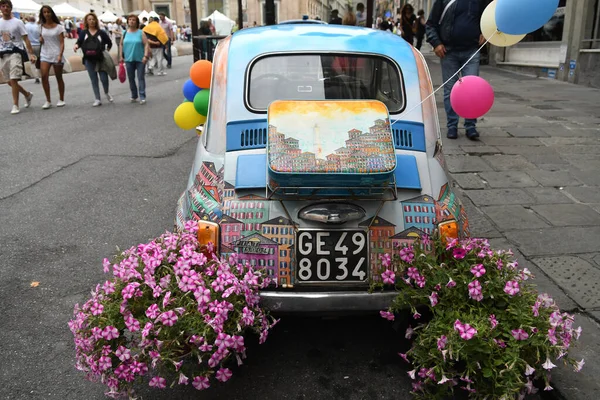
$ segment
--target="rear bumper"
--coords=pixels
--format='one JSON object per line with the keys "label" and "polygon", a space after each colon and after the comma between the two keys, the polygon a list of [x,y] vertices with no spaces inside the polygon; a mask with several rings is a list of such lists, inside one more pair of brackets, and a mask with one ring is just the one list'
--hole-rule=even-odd
{"label": "rear bumper", "polygon": [[303,292],[265,291],[260,293],[261,299],[261,304],[266,308],[274,312],[295,313],[317,313],[340,312],[352,312],[375,311],[387,309],[391,304],[397,293],[393,291],[387,292],[370,293],[358,291],[336,292]]}

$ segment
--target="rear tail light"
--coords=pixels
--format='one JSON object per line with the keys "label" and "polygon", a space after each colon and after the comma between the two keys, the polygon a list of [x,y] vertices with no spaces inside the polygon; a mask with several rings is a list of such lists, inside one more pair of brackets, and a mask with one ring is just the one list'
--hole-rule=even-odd
{"label": "rear tail light", "polygon": [[207,246],[211,242],[215,245],[215,250],[218,251],[219,247],[219,225],[216,223],[208,221],[198,221],[198,226],[197,237],[201,247]]}
{"label": "rear tail light", "polygon": [[459,236],[459,231],[458,224],[456,220],[450,220],[442,222],[438,226],[440,236],[444,245],[448,239],[457,239]]}

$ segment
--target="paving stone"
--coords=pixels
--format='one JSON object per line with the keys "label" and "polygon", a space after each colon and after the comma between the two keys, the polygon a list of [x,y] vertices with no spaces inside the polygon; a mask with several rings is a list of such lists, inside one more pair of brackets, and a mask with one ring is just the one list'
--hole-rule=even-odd
{"label": "paving stone", "polygon": [[507,130],[511,136],[518,137],[547,137],[548,135],[542,128],[526,127],[508,127]]}
{"label": "paving stone", "polygon": [[592,186],[586,187],[581,186],[577,187],[571,187],[565,188],[565,191],[581,202],[586,203],[596,203],[600,202],[600,187],[596,186]]}
{"label": "paving stone", "polygon": [[501,137],[481,137],[480,140],[482,140],[485,144],[489,145],[514,146],[543,146],[543,143],[537,139],[533,138],[523,138],[505,137],[507,138]]}
{"label": "paving stone", "polygon": [[480,157],[474,156],[446,156],[446,161],[449,171],[454,173],[457,172],[470,172],[491,171],[492,169],[489,165],[484,162]]}
{"label": "paving stone", "polygon": [[600,203],[596,204],[590,204],[590,208],[591,207],[595,210],[600,213]]}
{"label": "paving stone", "polygon": [[600,186],[600,173],[597,171],[600,171],[600,168],[592,170],[573,170],[572,173],[577,179],[589,186]]}
{"label": "paving stone", "polygon": [[600,154],[600,145],[571,145],[569,146],[553,146],[552,148],[556,150],[560,154],[589,154],[596,155]]}
{"label": "paving stone", "polygon": [[538,216],[534,212],[519,205],[505,205],[501,206],[494,206],[482,207],[481,210],[497,225],[500,230],[527,229],[549,227],[549,225]]}
{"label": "paving stone", "polygon": [[466,155],[466,154],[460,147],[456,147],[448,146],[445,144],[444,143],[443,150],[444,155],[448,156],[449,155]]}
{"label": "paving stone", "polygon": [[452,177],[461,188],[466,189],[484,189],[486,186],[484,181],[475,173],[463,173],[461,174],[452,174]]}
{"label": "paving stone", "polygon": [[530,256],[576,254],[584,252],[597,252],[600,248],[600,226],[592,227],[566,227],[542,229],[522,230],[507,231],[504,234],[510,241],[515,243],[518,247],[526,256]]}
{"label": "paving stone", "polygon": [[482,141],[481,143],[480,141],[481,145],[475,145],[477,146],[469,145],[461,145],[460,147],[465,153],[474,155],[491,154],[498,154],[501,152],[495,147],[493,146],[489,146],[485,145]]}
{"label": "paving stone", "polygon": [[[502,128],[498,128],[486,127],[482,129],[482,128],[478,127],[478,130],[480,134],[480,142],[482,138],[484,138],[489,139],[490,137],[499,138],[509,138],[510,136],[506,130]],[[489,144],[486,140],[484,143]]]}
{"label": "paving stone", "polygon": [[478,206],[493,205],[528,204],[535,203],[534,199],[523,190],[521,189],[512,189],[507,188],[503,189],[472,190],[465,190],[465,194]]}
{"label": "paving stone", "polygon": [[528,174],[541,184],[541,185],[551,187],[576,186],[580,186],[582,183],[574,177],[569,172],[565,171],[555,171],[533,170],[529,170]]}
{"label": "paving stone", "polygon": [[533,154],[550,155],[548,154],[558,155],[558,153],[552,148],[545,146],[518,146],[520,145],[514,146],[509,146],[495,145],[503,154],[516,154],[525,156],[529,154]]}
{"label": "paving stone", "polygon": [[493,188],[509,188],[532,187],[539,186],[539,184],[523,171],[502,171],[500,172],[483,172],[479,175]]}
{"label": "paving stone", "polygon": [[485,238],[502,237],[502,235],[491,222],[483,212],[479,209],[468,199],[463,195],[461,195],[462,202],[468,217],[470,232],[472,237],[480,237]]}
{"label": "paving stone", "polygon": [[545,120],[537,116],[516,116],[512,115],[512,116],[501,117],[497,116],[488,116],[481,118],[478,122],[478,126],[487,127],[513,127],[516,125],[522,125],[526,124],[530,125],[543,126],[549,123]]}
{"label": "paving stone", "polygon": [[561,154],[561,158],[565,159],[570,164],[578,169],[582,171],[596,171],[600,170],[600,154]]}
{"label": "paving stone", "polygon": [[[582,204],[553,204],[549,205],[536,205],[531,207],[534,211],[543,217],[555,226],[575,226],[596,225],[600,225],[600,214],[590,207]],[[600,250],[600,237],[598,243]]]}
{"label": "paving stone", "polygon": [[523,189],[532,196],[537,204],[550,204],[569,203],[573,203],[573,200],[569,197],[562,191],[555,188],[536,187],[534,188],[529,188]]}
{"label": "paving stone", "polygon": [[579,341],[572,345],[569,351],[569,355],[578,361],[584,359],[586,363],[581,372],[574,372],[572,366],[566,366],[561,362],[554,362],[558,367],[552,370],[552,378],[551,385],[556,389],[552,392],[559,392],[554,397],[571,400],[594,400],[600,398],[600,381],[597,376],[600,376],[600,363],[596,361],[600,358],[600,329],[597,323],[590,317],[583,313],[575,315],[574,327],[582,326],[582,332]]}
{"label": "paving stone", "polygon": [[537,166],[558,165],[562,165],[562,169],[566,165],[568,165],[568,162],[562,158],[557,154],[553,152],[548,153],[536,153],[522,154],[522,156],[530,162],[536,164]]}
{"label": "paving stone", "polygon": [[600,145],[600,137],[549,137],[547,138],[540,138],[539,140],[543,143],[548,146],[558,146],[581,145]]}
{"label": "paving stone", "polygon": [[547,257],[533,258],[531,261],[543,270],[547,274],[554,279],[555,282],[566,291],[569,296],[584,309],[598,307],[600,307],[600,271],[587,261],[579,257],[573,256],[560,256],[558,257]]}
{"label": "paving stone", "polygon": [[536,169],[535,165],[526,160],[523,156],[519,155],[507,155],[503,154],[501,155],[490,155],[482,156],[482,160],[483,159],[497,171],[518,170],[527,170]]}

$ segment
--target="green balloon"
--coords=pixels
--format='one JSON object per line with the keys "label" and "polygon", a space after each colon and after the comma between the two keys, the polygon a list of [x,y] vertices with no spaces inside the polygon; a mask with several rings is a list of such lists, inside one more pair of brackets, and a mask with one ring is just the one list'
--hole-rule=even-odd
{"label": "green balloon", "polygon": [[210,95],[210,90],[200,90],[195,96],[194,99],[194,106],[197,112],[203,116],[207,116],[208,112],[209,99]]}

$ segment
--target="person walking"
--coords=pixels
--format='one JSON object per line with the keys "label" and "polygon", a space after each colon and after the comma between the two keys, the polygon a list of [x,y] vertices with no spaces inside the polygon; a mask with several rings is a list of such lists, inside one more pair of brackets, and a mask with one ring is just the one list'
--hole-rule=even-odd
{"label": "person walking", "polygon": [[[123,54],[119,53],[121,61],[125,61],[131,94],[130,102],[137,102],[138,94],[142,105],[146,103],[145,66],[148,60],[148,56],[150,52],[148,40],[144,32],[139,27],[140,23],[139,18],[133,14],[127,17],[128,29],[123,35],[122,42]],[[136,86],[135,79],[137,73],[138,85]]]}
{"label": "person walking", "polygon": [[164,46],[164,51],[163,53],[164,57],[167,61],[167,68],[171,68],[172,61],[171,46],[175,40],[173,32],[173,25],[166,19],[166,15],[163,12],[159,13],[159,19],[160,19],[159,23],[165,32],[169,40]]}
{"label": "person walking", "polygon": [[[25,25],[29,39],[35,54],[39,60],[40,54],[40,27],[35,21],[35,17],[33,16],[28,17],[28,21]],[[38,84],[40,83],[40,72],[35,63],[31,63],[31,69],[32,75],[35,79],[35,83]]]}
{"label": "person walking", "polygon": [[[483,12],[491,0],[435,0],[426,25],[427,40],[432,46],[436,55],[441,59],[442,77],[444,82],[448,81],[444,87],[444,104],[447,117],[447,138],[455,140],[458,136],[458,127],[459,117],[453,109],[450,100],[450,94],[453,86],[458,81],[458,76],[451,78],[466,63],[461,72],[461,76],[479,75],[479,58],[478,47],[486,41],[480,30],[480,20]],[[477,119],[465,119],[466,138],[476,140],[480,136],[476,128]]]}
{"label": "person walking", "polygon": [[147,36],[148,42],[152,53],[152,57],[148,66],[149,72],[153,74],[155,69],[158,76],[165,75],[163,61],[163,45],[168,42],[168,37],[163,29],[158,22],[158,18],[153,18],[149,24],[142,30]]}
{"label": "person walking", "polygon": [[118,18],[114,24],[113,23],[111,34],[112,32],[114,42],[116,43],[117,47],[117,53],[120,57],[122,53],[122,33],[123,35],[122,19]]}
{"label": "person walking", "polygon": [[104,56],[103,53],[105,50],[109,51],[112,47],[112,41],[106,32],[100,29],[99,21],[95,13],[88,13],[84,19],[84,28],[80,34],[74,47],[75,52],[81,48],[83,53],[83,61],[91,81],[95,99],[93,107],[102,106],[100,94],[98,78],[99,77],[108,101],[113,103],[114,99],[109,92],[109,84],[107,71],[97,71],[97,64],[101,63]]}
{"label": "person walking", "polygon": [[42,81],[42,85],[46,97],[46,101],[41,109],[49,109],[52,105],[51,100],[49,78],[50,68],[53,67],[59,91],[59,100],[55,106],[62,108],[65,104],[64,100],[65,86],[63,78],[63,72],[64,60],[63,62],[65,28],[60,24],[56,15],[50,6],[45,5],[40,8],[39,21],[41,30],[40,41],[41,45],[40,58],[40,68]]}
{"label": "person walking", "polygon": [[400,21],[402,32],[402,36],[406,41],[412,45],[414,44],[414,34],[416,30],[416,18],[414,14],[414,10],[413,6],[407,3],[401,9],[400,14],[401,16]]}
{"label": "person walking", "polygon": [[30,62],[34,63],[37,59],[31,44],[28,38],[27,31],[23,22],[13,16],[12,11],[13,6],[11,0],[0,0],[0,12],[3,16],[0,19],[0,70],[11,88],[13,101],[13,106],[11,110],[11,114],[17,114],[20,112],[19,103],[19,92],[25,97],[25,107],[29,108],[33,95],[33,93],[27,91],[18,83],[21,79],[24,72],[23,66],[26,46]]}
{"label": "person walking", "polygon": [[419,50],[421,49],[422,44],[425,34],[425,28],[426,20],[424,17],[424,9],[420,9],[417,14],[416,27],[416,36],[417,42],[415,47]]}
{"label": "person walking", "polygon": [[329,22],[329,24],[343,25],[342,24],[342,19],[343,18],[339,17],[339,12],[337,9],[333,9],[331,13],[331,18]]}

